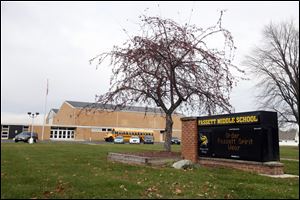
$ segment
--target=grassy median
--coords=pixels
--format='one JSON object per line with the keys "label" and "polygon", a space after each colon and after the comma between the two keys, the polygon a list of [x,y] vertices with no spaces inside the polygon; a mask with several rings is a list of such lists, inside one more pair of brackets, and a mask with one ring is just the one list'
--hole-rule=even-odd
{"label": "grassy median", "polygon": [[[86,199],[99,198],[254,198],[270,198],[274,199],[283,198],[299,199],[299,178],[279,179],[261,176],[254,173],[243,172],[238,170],[220,168],[212,169],[201,167],[188,170],[177,170],[170,167],[155,168],[144,166],[138,166],[109,162],[106,158],[108,152],[121,152],[159,150],[164,149],[161,144],[150,145],[108,144],[91,145],[75,143],[40,143],[31,145],[24,143],[1,143],[1,199],[10,198],[78,198]],[[285,172],[299,174],[299,161],[282,161],[285,165]],[[288,158],[296,158],[298,154],[298,148],[281,148],[281,152]],[[180,146],[172,146],[174,151],[180,151]]]}

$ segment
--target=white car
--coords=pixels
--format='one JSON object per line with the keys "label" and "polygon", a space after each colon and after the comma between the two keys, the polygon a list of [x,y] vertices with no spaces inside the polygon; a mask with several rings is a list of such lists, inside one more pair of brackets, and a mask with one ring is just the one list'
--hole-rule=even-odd
{"label": "white car", "polygon": [[132,136],[129,141],[130,144],[140,144],[140,138],[137,136]]}
{"label": "white car", "polygon": [[118,136],[114,139],[114,143],[117,144],[124,144],[124,140],[123,136]]}

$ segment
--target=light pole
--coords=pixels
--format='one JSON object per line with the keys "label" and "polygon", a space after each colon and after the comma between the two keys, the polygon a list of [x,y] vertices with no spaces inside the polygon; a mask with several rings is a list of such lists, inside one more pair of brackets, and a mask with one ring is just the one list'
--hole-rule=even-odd
{"label": "light pole", "polygon": [[34,118],[38,116],[36,115],[40,115],[39,114],[38,112],[34,113],[29,112],[26,114],[30,115],[28,116],[32,118],[32,122],[31,135],[30,139],[28,140],[29,144],[32,144],[34,141],[32,135],[33,137],[33,132]]}

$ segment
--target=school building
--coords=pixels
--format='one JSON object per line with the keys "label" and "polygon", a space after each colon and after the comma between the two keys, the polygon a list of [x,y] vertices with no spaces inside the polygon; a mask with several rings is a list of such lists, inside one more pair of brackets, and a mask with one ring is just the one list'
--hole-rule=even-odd
{"label": "school building", "polygon": [[[85,102],[69,101],[65,101],[59,109],[51,109],[48,114],[45,125],[34,125],[34,132],[38,133],[39,140],[50,140],[73,141],[104,141],[105,134],[112,131],[112,129],[140,130],[153,131],[154,138],[155,142],[164,142],[165,116],[161,109],[157,108],[150,108],[131,106],[126,106],[125,108],[113,110],[113,106],[109,105],[97,104]],[[22,131],[31,131],[31,124],[1,124],[1,139],[10,139]],[[180,118],[184,116],[180,114],[173,114],[173,136],[181,138],[181,122]]]}

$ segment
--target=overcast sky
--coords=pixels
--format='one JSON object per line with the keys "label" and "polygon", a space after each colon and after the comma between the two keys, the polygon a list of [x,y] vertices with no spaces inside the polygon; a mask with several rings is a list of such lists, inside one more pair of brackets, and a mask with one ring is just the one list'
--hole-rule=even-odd
{"label": "overcast sky", "polygon": [[[10,2],[1,1],[1,123],[30,123],[30,118],[25,114],[30,111],[44,113],[46,86],[46,80],[49,79],[49,92],[47,98],[47,112],[52,108],[59,108],[65,100],[94,102],[96,94],[101,94],[109,90],[110,66],[102,66],[96,70],[96,65],[89,65],[89,60],[98,54],[110,50],[115,45],[121,45],[129,37],[121,30],[125,27],[131,35],[137,34],[138,15],[144,14],[166,18],[170,18],[182,24],[190,20],[190,23],[204,28],[213,25],[217,22],[220,11],[226,9],[223,19],[222,25],[232,32],[237,49],[234,63],[242,68],[241,62],[254,46],[259,44],[261,40],[261,33],[263,26],[271,22],[279,22],[294,19],[298,25],[299,15],[299,2],[278,1],[273,2],[194,2],[111,2]],[[251,111],[256,110],[254,95],[254,87],[255,77],[248,81],[240,81],[233,91],[231,97],[231,102],[237,112]],[[38,116],[37,120],[41,124],[43,116]]]}

